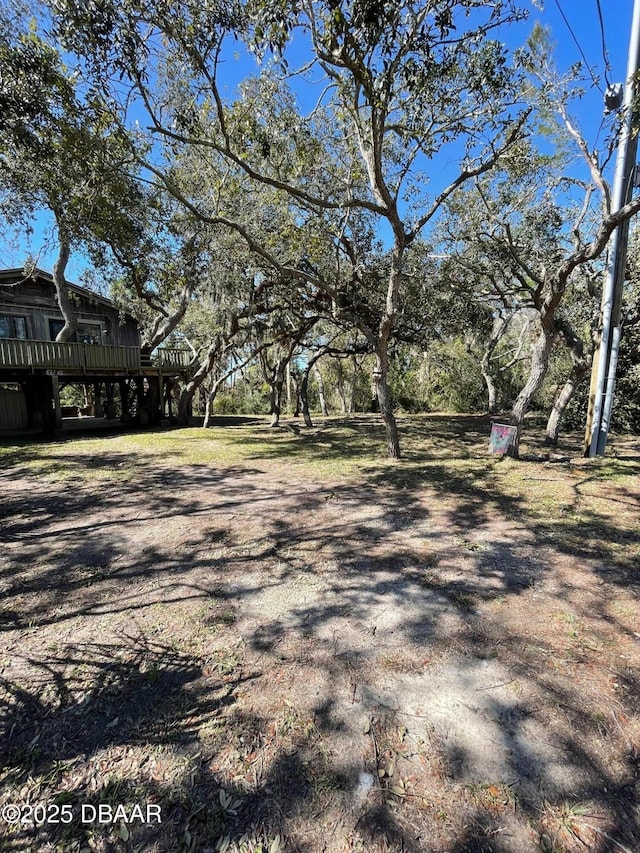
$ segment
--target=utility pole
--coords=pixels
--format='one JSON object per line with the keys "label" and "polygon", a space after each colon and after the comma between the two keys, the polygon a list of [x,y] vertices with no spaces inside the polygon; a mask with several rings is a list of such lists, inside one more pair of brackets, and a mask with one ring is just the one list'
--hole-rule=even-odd
{"label": "utility pole", "polygon": [[[611,417],[620,337],[620,314],[624,282],[629,224],[628,220],[615,228],[610,240],[602,298],[599,329],[599,340],[594,354],[587,423],[585,434],[585,456],[604,455]],[[634,5],[623,106],[623,122],[618,150],[612,196],[611,212],[616,213],[628,201],[633,189],[637,144],[637,138],[633,130],[634,107],[637,91],[636,76],[640,67],[640,0],[634,0]]]}

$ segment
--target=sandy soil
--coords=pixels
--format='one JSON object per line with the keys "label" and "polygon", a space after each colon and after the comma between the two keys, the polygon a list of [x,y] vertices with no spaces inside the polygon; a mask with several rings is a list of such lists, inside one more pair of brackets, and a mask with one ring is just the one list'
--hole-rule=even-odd
{"label": "sandy soil", "polygon": [[[17,465],[2,471],[1,627],[2,769],[0,803],[72,805],[71,824],[0,824],[3,850],[314,851],[492,851],[504,853],[640,851],[640,626],[638,546],[639,493],[610,481],[592,482],[583,470],[523,461],[521,471],[534,490],[562,478],[573,478],[584,499],[566,526],[534,523],[516,500],[497,502],[488,482],[411,485],[314,481],[271,460],[233,466],[173,465],[171,459],[140,465],[134,485],[116,474],[134,463],[123,454],[104,454],[83,464],[114,472],[114,478],[66,480],[24,474]],[[119,820],[106,824],[79,821],[81,804],[159,804],[163,824]],[[606,542],[627,536],[628,548],[613,555]],[[579,532],[598,522],[602,534],[594,539]],[[607,508],[594,511],[586,493]]]}

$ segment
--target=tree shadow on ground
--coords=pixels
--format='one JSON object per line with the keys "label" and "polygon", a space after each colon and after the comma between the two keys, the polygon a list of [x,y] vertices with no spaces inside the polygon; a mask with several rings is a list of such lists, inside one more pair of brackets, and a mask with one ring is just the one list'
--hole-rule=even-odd
{"label": "tree shadow on ground", "polygon": [[[6,850],[82,849],[171,851],[213,848],[223,840],[272,843],[277,837],[286,838],[281,849],[301,851],[309,848],[288,827],[300,817],[311,820],[310,807],[316,808],[330,785],[332,796],[348,801],[354,787],[354,775],[348,767],[341,773],[331,770],[312,719],[303,720],[292,714],[270,719],[238,708],[238,694],[262,674],[239,665],[230,671],[141,636],[123,638],[119,645],[85,644],[67,646],[62,655],[44,660],[24,660],[25,667],[35,670],[28,679],[28,688],[3,680],[4,708],[2,739],[3,787],[19,791],[21,804],[38,805],[46,798],[53,821],[43,821],[30,808],[23,808],[24,822],[6,826]],[[378,807],[363,816],[363,827],[373,840],[380,833],[402,837],[391,816]],[[153,804],[150,821],[128,818],[138,806],[146,816],[148,804]],[[74,817],[70,822],[57,820],[56,806],[65,806]],[[231,755],[241,757],[232,779],[226,769]],[[404,849],[416,853],[422,848],[405,842]],[[111,821],[120,806],[125,817]],[[106,807],[104,820],[94,817]]]}
{"label": "tree shadow on ground", "polygon": [[[638,846],[639,743],[632,725],[640,700],[637,671],[605,654],[614,637],[635,642],[625,620],[610,609],[606,594],[572,599],[592,579],[633,594],[638,580],[627,553],[638,546],[638,535],[623,519],[580,508],[580,515],[544,513],[496,475],[494,463],[474,457],[466,472],[428,452],[419,459],[365,471],[363,484],[315,485],[264,476],[257,466],[137,469],[135,491],[130,481],[94,486],[42,485],[29,494],[9,494],[3,506],[6,541],[3,570],[8,664],[3,674],[5,791],[71,798],[71,804],[155,801],[163,807],[163,827],[133,826],[126,840],[118,827],[98,828],[103,849],[181,850],[214,848],[222,838],[238,844],[243,837],[270,842],[279,834],[287,850],[311,850],[324,832],[327,851],[360,839],[367,850],[464,851],[572,850],[570,830],[583,835],[593,853]],[[9,849],[43,849],[50,842],[87,843],[96,826],[16,828]],[[481,744],[468,742],[439,717],[447,665],[455,688],[448,695],[450,713],[475,724]],[[111,618],[121,641],[78,641],[77,631],[100,632]],[[477,779],[478,747],[488,745],[500,762],[483,764],[501,775]],[[558,554],[580,563],[579,577],[557,576],[553,561]],[[545,617],[556,619],[547,640],[535,621],[544,604]],[[533,621],[528,625],[509,618],[525,599]],[[154,639],[170,613],[174,643]],[[34,645],[39,630],[58,631],[45,650]],[[342,823],[336,836],[319,826],[325,813]],[[632,501],[634,493],[617,484],[615,496]],[[363,772],[374,778],[371,788],[360,790]],[[517,471],[538,471],[537,463],[522,463]]]}

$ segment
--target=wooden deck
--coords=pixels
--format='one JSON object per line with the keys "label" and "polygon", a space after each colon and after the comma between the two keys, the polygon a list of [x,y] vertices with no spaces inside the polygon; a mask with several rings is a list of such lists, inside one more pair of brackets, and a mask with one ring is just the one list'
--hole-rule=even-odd
{"label": "wooden deck", "polygon": [[152,357],[152,363],[163,369],[171,369],[173,368],[184,371],[190,366],[193,359],[192,353],[188,350],[180,349],[160,348]]}
{"label": "wooden deck", "polygon": [[160,349],[149,361],[142,356],[139,347],[122,347],[46,341],[11,339],[0,339],[0,369],[47,370],[87,374],[96,371],[103,371],[123,373],[140,373],[143,368],[154,367],[164,370],[186,370],[191,360],[191,354],[185,350]]}

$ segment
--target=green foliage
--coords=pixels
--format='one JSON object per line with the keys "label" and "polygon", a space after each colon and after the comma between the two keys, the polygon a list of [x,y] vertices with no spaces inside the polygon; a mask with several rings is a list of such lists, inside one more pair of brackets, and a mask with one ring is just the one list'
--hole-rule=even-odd
{"label": "green foliage", "polygon": [[60,391],[60,402],[62,406],[74,406],[81,407],[85,405],[87,401],[86,394],[78,385],[67,385]]}
{"label": "green foliage", "polygon": [[[133,0],[51,0],[52,30],[60,43],[1,25],[0,70],[14,79],[2,96],[0,119],[8,133],[0,145],[0,180],[16,216],[31,215],[39,204],[51,208],[74,242],[84,244],[110,282],[117,304],[140,319],[149,349],[180,330],[202,357],[201,374],[219,378],[259,347],[266,366],[342,334],[363,339],[385,368],[391,352],[390,387],[397,404],[407,410],[482,411],[487,397],[479,366],[498,311],[517,316],[540,308],[550,288],[544,277],[568,253],[572,210],[565,205],[566,139],[552,119],[553,88],[538,82],[541,71],[548,67],[549,35],[536,30],[526,52],[508,55],[500,28],[524,16],[513,0],[442,0],[436,4],[378,3],[368,0],[204,2]],[[473,192],[450,198],[450,221],[429,247],[419,239],[444,199],[432,197],[429,183],[436,156],[454,141],[460,145],[460,183],[505,146],[493,172],[480,174]],[[333,408],[370,408],[373,359],[357,364],[348,358],[323,358],[321,366]],[[251,366],[218,392],[215,412],[264,411],[269,390]],[[510,402],[523,378],[521,361],[504,369],[518,343],[510,327],[490,355],[501,403]],[[289,81],[274,73],[272,58],[284,68],[301,47],[330,82],[313,110],[301,110],[298,97],[309,81],[305,70],[289,68]],[[228,93],[219,74],[221,49],[233,39],[257,56],[256,74]],[[512,124],[511,105],[536,97],[540,110],[537,128],[549,130],[553,153],[540,151]],[[570,362],[559,356],[537,401],[548,406]],[[144,106],[151,133],[130,126],[132,101]],[[380,245],[381,222],[390,234],[391,251]],[[145,187],[135,172],[146,157]],[[81,96],[76,74],[85,74]],[[575,91],[568,85],[563,102]]]}
{"label": "green foliage", "polygon": [[390,369],[390,385],[396,405],[404,411],[412,413],[429,411],[482,412],[486,406],[486,394],[478,359],[469,346],[461,337],[455,337],[432,342],[425,351],[406,346],[396,350]]}
{"label": "green foliage", "polygon": [[213,411],[214,415],[263,415],[269,413],[270,391],[269,387],[260,375],[256,365],[252,365],[248,370],[244,371],[242,375],[235,378],[233,384],[228,384],[218,391],[214,402]]}
{"label": "green foliage", "polygon": [[238,395],[235,394],[230,391],[225,391],[217,394],[214,404],[214,413],[220,415],[234,415],[242,413],[241,410],[241,402]]}
{"label": "green foliage", "polygon": [[612,423],[613,429],[619,432],[631,432],[640,435],[640,362],[638,354],[639,338],[636,331],[634,363],[627,363],[624,359],[619,367],[619,374],[616,389],[616,394],[612,416]]}
{"label": "green foliage", "polygon": [[623,306],[623,323],[618,362],[615,395],[612,416],[612,425],[615,430],[640,433],[640,284],[638,278],[638,261],[634,254],[629,265],[631,280],[627,286]]}
{"label": "green foliage", "polygon": [[470,351],[463,339],[457,338],[447,342],[439,342],[430,347],[426,358],[425,375],[428,391],[428,399],[431,410],[461,412],[481,412],[485,406],[485,390],[477,359]]}
{"label": "green foliage", "polygon": [[[319,366],[323,379],[327,405],[331,412],[349,413],[359,411],[363,412],[371,411],[373,395],[371,373],[373,365],[372,359],[337,357],[323,359]],[[314,394],[310,402],[319,405]],[[311,389],[315,389],[314,382]]]}
{"label": "green foliage", "polygon": [[34,216],[43,209],[53,212],[61,241],[68,245],[89,244],[93,234],[102,236],[116,227],[124,198],[131,204],[141,193],[129,174],[134,168],[127,135],[107,116],[95,93],[82,86],[79,74],[68,69],[58,49],[38,34],[34,24],[29,29],[19,18],[13,27],[0,24],[0,203],[4,227],[28,229]]}

